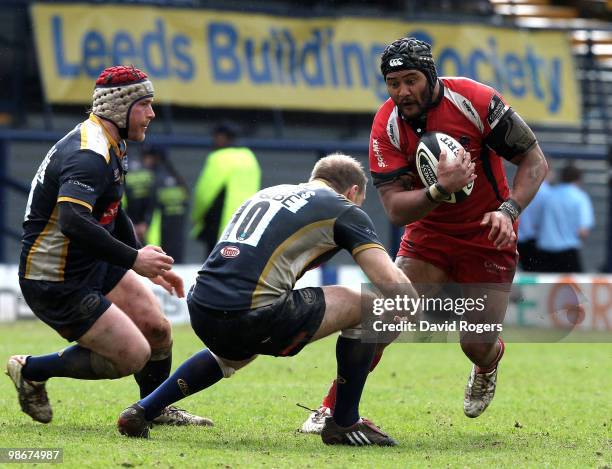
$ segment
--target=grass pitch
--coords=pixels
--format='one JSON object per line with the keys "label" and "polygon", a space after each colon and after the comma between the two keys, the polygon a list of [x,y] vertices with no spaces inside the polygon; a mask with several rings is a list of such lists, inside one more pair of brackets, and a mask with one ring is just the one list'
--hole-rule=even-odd
{"label": "grass pitch", "polygon": [[[114,381],[81,381],[59,378],[49,381],[48,390],[54,410],[54,421],[48,425],[37,424],[20,411],[12,383],[7,377],[0,379],[0,447],[64,448],[64,467],[292,467],[538,467],[612,467],[612,344],[509,344],[501,366],[496,398],[489,409],[478,419],[465,418],[462,410],[463,388],[471,367],[456,344],[393,344],[386,352],[381,364],[368,380],[360,411],[400,442],[397,448],[325,447],[318,436],[295,433],[308,413],[295,406],[296,401],[316,408],[335,370],[334,338],[307,347],[299,356],[288,359],[261,357],[233,377],[180,402],[179,406],[214,419],[215,428],[182,428],[154,427],[151,440],[126,439],[118,434],[114,425],[119,412],[137,399],[137,387],[132,377]],[[15,353],[41,354],[58,350],[67,344],[51,330],[37,321],[0,326],[0,359]],[[188,326],[175,327],[174,368],[203,346]]]}

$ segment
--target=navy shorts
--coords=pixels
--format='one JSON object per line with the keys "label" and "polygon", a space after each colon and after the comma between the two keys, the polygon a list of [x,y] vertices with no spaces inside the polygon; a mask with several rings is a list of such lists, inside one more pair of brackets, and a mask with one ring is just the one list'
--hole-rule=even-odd
{"label": "navy shorts", "polygon": [[36,316],[55,330],[63,337],[70,342],[75,341],[85,334],[103,313],[110,307],[111,303],[105,296],[115,287],[127,272],[125,268],[109,264],[105,262],[99,262],[87,277],[74,284],[67,282],[56,282],[37,280],[31,280],[20,277],[19,282],[24,299]]}
{"label": "navy shorts", "polygon": [[293,356],[300,352],[318,330],[325,314],[325,300],[323,290],[317,287],[289,291],[281,296],[273,304],[251,310],[235,311],[224,311],[202,307],[194,302],[189,294],[187,300],[192,326],[195,332],[210,350],[220,357],[232,360],[244,360],[258,354],[276,356]]}

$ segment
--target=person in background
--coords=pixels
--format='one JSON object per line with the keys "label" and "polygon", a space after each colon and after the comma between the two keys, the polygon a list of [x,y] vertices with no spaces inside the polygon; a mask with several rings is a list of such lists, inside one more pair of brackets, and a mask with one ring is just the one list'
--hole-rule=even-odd
{"label": "person in background", "polygon": [[146,153],[143,152],[140,159],[130,159],[129,164],[129,169],[125,179],[125,193],[123,203],[125,209],[128,216],[132,221],[138,239],[141,244],[145,244],[146,234],[150,223],[155,204],[154,188],[155,186],[155,176],[151,166],[145,163]]}
{"label": "person in background", "polygon": [[185,224],[189,201],[189,193],[187,184],[183,177],[178,173],[168,157],[165,148],[156,146],[143,147],[143,164],[151,169],[154,174],[154,197],[153,209],[151,213],[150,224],[145,238],[147,243],[161,246],[168,255],[174,258],[175,263],[182,263],[184,258]]}
{"label": "person in background", "polygon": [[537,241],[537,248],[542,252],[543,260],[542,272],[582,272],[583,268],[580,256],[580,251],[582,244],[595,224],[593,206],[587,193],[579,187],[583,172],[573,164],[569,164],[561,170],[559,183],[551,188],[543,204],[540,232]]}
{"label": "person in background", "polygon": [[253,152],[249,148],[237,146],[235,142],[237,131],[233,125],[225,123],[217,126],[213,131],[213,151],[209,154],[196,184],[193,200],[191,215],[192,226],[191,236],[205,244],[205,255],[212,250],[220,236],[224,227],[228,224],[232,215],[241,204],[260,189],[261,172],[259,164]]}

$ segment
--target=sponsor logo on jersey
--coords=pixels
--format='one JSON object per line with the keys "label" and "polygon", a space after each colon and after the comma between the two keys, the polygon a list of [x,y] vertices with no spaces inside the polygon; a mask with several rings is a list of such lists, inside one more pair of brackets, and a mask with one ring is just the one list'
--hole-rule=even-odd
{"label": "sponsor logo on jersey", "polygon": [[380,149],[378,139],[374,138],[372,142],[372,148],[373,152],[376,157],[378,166],[379,168],[383,168],[387,167],[387,165],[383,157],[382,151]]}
{"label": "sponsor logo on jersey", "polygon": [[115,201],[108,205],[99,221],[101,225],[107,225],[111,223],[115,218],[118,212],[118,208],[121,201]]}
{"label": "sponsor logo on jersey", "polygon": [[465,99],[462,100],[462,105],[465,110],[471,115],[474,120],[478,120],[479,119],[473,106],[470,102]]}
{"label": "sponsor logo on jersey", "polygon": [[400,143],[400,139],[399,130],[398,126],[396,122],[398,117],[397,107],[395,107],[388,119],[386,127],[387,134],[390,141],[398,150],[401,150]]}
{"label": "sponsor logo on jersey", "polygon": [[229,258],[233,258],[237,257],[240,253],[240,249],[238,247],[234,246],[225,246],[221,251],[220,253],[222,257]]}
{"label": "sponsor logo on jersey", "polygon": [[489,103],[488,107],[487,120],[492,130],[496,126],[499,120],[507,108],[499,96],[493,95]]}
{"label": "sponsor logo on jersey", "polygon": [[94,188],[89,185],[73,179],[72,179],[67,182],[70,184],[76,185],[90,192],[94,192]]}
{"label": "sponsor logo on jersey", "polygon": [[485,260],[484,265],[486,271],[492,273],[499,273],[511,271],[512,267],[502,266],[491,261],[486,261]]}

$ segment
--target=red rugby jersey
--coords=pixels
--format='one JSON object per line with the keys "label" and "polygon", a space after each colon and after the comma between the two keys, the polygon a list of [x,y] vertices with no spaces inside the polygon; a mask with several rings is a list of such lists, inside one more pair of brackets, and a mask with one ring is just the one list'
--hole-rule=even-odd
{"label": "red rugby jersey", "polygon": [[399,175],[409,173],[413,175],[415,189],[423,187],[417,172],[415,162],[416,148],[421,135],[426,132],[437,131],[450,135],[463,145],[475,162],[477,178],[471,195],[465,200],[456,204],[442,203],[423,218],[413,223],[450,234],[465,234],[483,229],[479,225],[485,212],[496,210],[510,194],[502,159],[485,143],[486,138],[509,108],[500,94],[490,87],[470,79],[460,77],[440,78],[443,96],[427,113],[425,129],[407,122],[400,116],[397,108],[390,98],[382,105],[375,116],[370,137],[369,156],[370,170],[376,187],[389,182]]}

